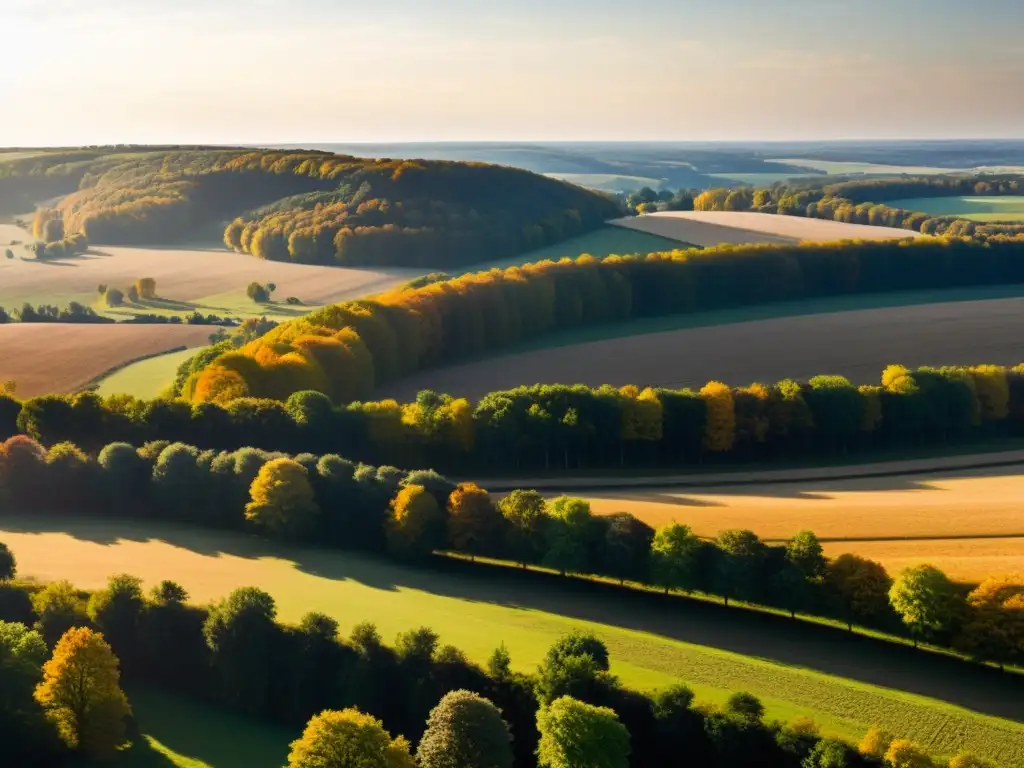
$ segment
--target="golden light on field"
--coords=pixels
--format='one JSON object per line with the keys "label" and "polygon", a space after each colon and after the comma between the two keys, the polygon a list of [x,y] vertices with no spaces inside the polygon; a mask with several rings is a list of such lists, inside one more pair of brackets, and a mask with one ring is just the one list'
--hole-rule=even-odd
{"label": "golden light on field", "polygon": [[727,528],[748,528],[767,540],[784,540],[800,530],[811,529],[825,542],[829,556],[851,551],[882,562],[891,573],[920,562],[930,562],[960,581],[975,581],[994,573],[1024,570],[1024,477],[1009,469],[952,472],[939,476],[914,476],[756,485],[706,489],[656,488],[583,494],[598,514],[627,511],[655,527],[674,521],[691,526],[697,534],[710,537]]}

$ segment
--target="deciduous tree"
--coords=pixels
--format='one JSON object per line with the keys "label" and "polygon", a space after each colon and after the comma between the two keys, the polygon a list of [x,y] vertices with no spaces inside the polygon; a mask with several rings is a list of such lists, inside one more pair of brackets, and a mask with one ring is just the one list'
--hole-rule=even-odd
{"label": "deciduous tree", "polygon": [[54,648],[53,656],[43,667],[43,678],[36,690],[35,697],[47,711],[48,715],[57,725],[62,737],[69,746],[90,757],[103,758],[112,756],[125,739],[125,717],[131,712],[128,702],[119,684],[118,660],[101,635],[87,628],[74,628],[67,631]]}
{"label": "deciduous tree", "polygon": [[327,710],[315,716],[309,721],[301,738],[292,743],[288,764],[289,768],[415,768],[415,762],[409,752],[409,744],[402,735],[393,739],[378,720],[353,708],[340,711]]}
{"label": "deciduous tree", "polygon": [[954,585],[942,571],[930,565],[921,565],[905,569],[890,589],[889,595],[892,606],[912,633],[916,645],[919,637],[939,633],[949,633],[962,610],[963,602]]}
{"label": "deciduous tree", "polygon": [[245,510],[245,518],[274,535],[290,538],[297,538],[308,534],[314,530],[319,510],[306,468],[292,459],[280,458],[266,462],[260,469],[250,488],[250,501]]}
{"label": "deciduous tree", "polygon": [[425,732],[417,748],[416,758],[421,768],[513,768],[513,755],[508,724],[502,719],[500,710],[489,700],[469,691],[458,690],[447,693],[430,713]]}
{"label": "deciduous tree", "polygon": [[537,712],[537,726],[540,733],[540,742],[538,748],[538,764],[544,768],[628,768],[630,755],[629,734],[612,709],[592,706],[565,695]]}

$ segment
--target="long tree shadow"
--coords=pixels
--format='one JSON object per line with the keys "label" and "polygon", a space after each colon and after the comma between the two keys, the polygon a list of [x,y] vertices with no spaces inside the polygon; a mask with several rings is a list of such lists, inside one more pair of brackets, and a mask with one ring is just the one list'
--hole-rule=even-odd
{"label": "long tree shadow", "polygon": [[[552,574],[438,557],[426,567],[402,566],[384,558],[331,549],[282,545],[237,532],[208,530],[151,522],[104,520],[13,519],[0,517],[0,529],[23,533],[62,532],[79,539],[109,546],[119,541],[161,541],[211,558],[226,555],[248,559],[274,558],[288,562],[301,573],[336,582],[352,581],[384,592],[411,591],[529,611],[539,611],[662,637],[929,697],[984,714],[1024,722],[1024,677],[936,653],[930,653],[828,626],[792,620],[782,616],[678,596],[669,596]],[[111,560],[111,574],[131,569],[130,564]],[[262,587],[274,591],[270,578]]]}

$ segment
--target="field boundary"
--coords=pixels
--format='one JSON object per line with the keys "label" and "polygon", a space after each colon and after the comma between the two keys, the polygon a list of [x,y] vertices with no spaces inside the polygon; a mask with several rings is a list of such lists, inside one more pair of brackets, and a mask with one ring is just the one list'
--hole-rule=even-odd
{"label": "field boundary", "polygon": [[658,487],[705,488],[817,481],[841,480],[928,474],[950,470],[965,470],[1016,466],[1024,464],[1024,448],[999,452],[932,458],[863,463],[839,467],[834,466],[791,469],[633,477],[507,478],[475,481],[478,485],[492,491],[513,490],[526,487],[541,490],[587,491],[598,489],[632,489]]}
{"label": "field boundary", "polygon": [[143,355],[137,357],[118,364],[98,375],[76,390],[76,392],[93,392],[97,390],[102,382],[107,378],[134,364],[168,354],[186,351],[189,347],[184,345],[180,345],[175,347]]}

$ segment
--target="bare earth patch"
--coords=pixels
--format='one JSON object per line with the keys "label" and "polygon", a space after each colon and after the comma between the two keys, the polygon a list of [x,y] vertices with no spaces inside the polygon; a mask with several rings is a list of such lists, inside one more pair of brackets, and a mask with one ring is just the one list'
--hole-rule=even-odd
{"label": "bare earth patch", "polygon": [[616,219],[608,223],[704,247],[723,244],[768,243],[795,243],[803,241],[830,241],[847,239],[884,240],[923,237],[920,233],[904,229],[844,223],[820,219],[751,212],[675,211]]}
{"label": "bare earth patch", "polygon": [[805,379],[818,374],[842,374],[858,384],[878,382],[883,368],[895,362],[909,366],[993,363],[1014,365],[1024,359],[1019,330],[1024,319],[1024,298],[955,302],[792,317],[654,333],[520,353],[422,372],[383,388],[377,395],[409,399],[424,388],[477,399],[488,392],[537,383],[635,385],[672,387],[701,386],[711,379],[743,386],[755,381],[776,381],[786,377]]}
{"label": "bare earth patch", "polygon": [[197,347],[206,345],[213,328],[209,326],[187,325],[97,325],[75,324],[19,324],[0,325],[0,381],[15,380],[19,397],[28,397],[51,393],[64,393],[74,391],[109,369],[132,359],[182,346]]}
{"label": "bare earth patch", "polygon": [[698,535],[713,536],[725,529],[748,528],[766,540],[783,540],[802,530],[811,529],[824,541],[829,556],[852,552],[882,562],[891,573],[925,562],[938,566],[956,579],[973,583],[993,574],[1024,570],[1024,514],[1019,501],[1024,490],[1024,478],[1010,469],[978,469],[927,476],[884,477],[710,488],[651,488],[580,493],[598,514],[628,511],[656,528],[673,521],[690,526]]}

